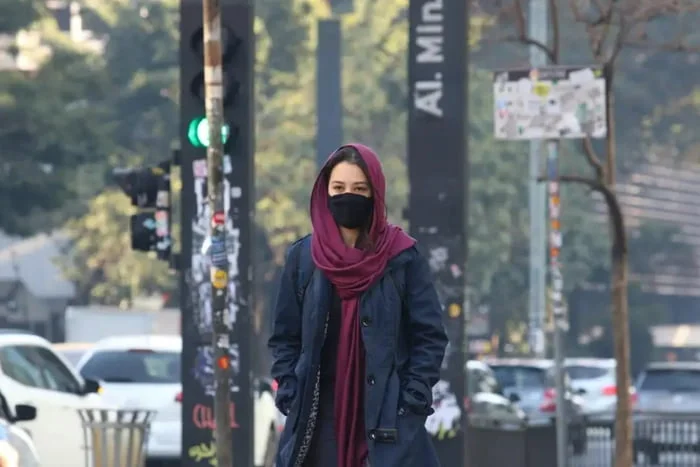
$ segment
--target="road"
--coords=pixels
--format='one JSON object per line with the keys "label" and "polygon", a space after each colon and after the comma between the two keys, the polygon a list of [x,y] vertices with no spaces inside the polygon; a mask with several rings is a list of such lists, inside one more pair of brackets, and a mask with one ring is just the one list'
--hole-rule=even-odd
{"label": "road", "polygon": [[[610,438],[608,430],[592,428],[588,432],[588,448],[585,455],[573,457],[569,467],[612,467],[613,463],[612,458],[614,441]],[[660,466],[679,467],[700,467],[700,455],[689,453],[662,453],[660,459]],[[635,466],[649,466],[650,464],[640,455]]]}

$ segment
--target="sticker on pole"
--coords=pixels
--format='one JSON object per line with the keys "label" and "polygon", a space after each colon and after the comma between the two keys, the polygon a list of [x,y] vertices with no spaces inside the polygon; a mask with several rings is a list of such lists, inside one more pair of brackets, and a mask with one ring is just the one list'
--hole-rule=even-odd
{"label": "sticker on pole", "polygon": [[214,288],[219,289],[223,289],[226,287],[228,280],[228,275],[226,271],[219,269],[215,269],[211,274],[211,281]]}
{"label": "sticker on pole", "polygon": [[450,318],[458,318],[461,314],[461,310],[462,312],[461,306],[455,303],[453,303],[449,305],[448,310],[448,314]]}
{"label": "sticker on pole", "polygon": [[209,248],[209,254],[212,266],[222,269],[227,269],[228,265],[228,256],[224,240],[222,236],[215,236],[211,238],[211,244]]}
{"label": "sticker on pole", "polygon": [[224,212],[215,212],[212,218],[212,226],[220,226],[224,225],[225,221],[225,216]]}

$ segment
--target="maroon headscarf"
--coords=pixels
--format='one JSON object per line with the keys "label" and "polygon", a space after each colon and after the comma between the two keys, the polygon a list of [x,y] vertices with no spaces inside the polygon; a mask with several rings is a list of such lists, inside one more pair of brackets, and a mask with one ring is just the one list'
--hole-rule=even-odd
{"label": "maroon headscarf", "polygon": [[385,179],[380,162],[373,150],[363,144],[348,144],[358,151],[367,167],[374,202],[373,217],[369,234],[373,248],[369,251],[346,246],[328,207],[328,179],[321,174],[315,182],[311,196],[310,210],[313,229],[312,244],[312,257],[316,266],[321,269],[335,287],[342,302],[340,337],[338,344],[335,395],[335,425],[338,447],[338,467],[362,467],[368,453],[364,421],[364,401],[365,355],[361,333],[359,311],[359,296],[381,277],[390,259],[414,245],[416,241],[398,227],[387,223],[385,201]]}

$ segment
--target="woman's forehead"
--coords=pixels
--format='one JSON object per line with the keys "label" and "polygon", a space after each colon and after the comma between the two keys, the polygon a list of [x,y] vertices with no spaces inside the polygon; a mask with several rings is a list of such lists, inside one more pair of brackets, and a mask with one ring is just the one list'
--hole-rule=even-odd
{"label": "woman's forehead", "polygon": [[342,182],[349,183],[366,182],[368,181],[366,176],[362,169],[357,165],[346,162],[341,162],[332,169],[329,182]]}

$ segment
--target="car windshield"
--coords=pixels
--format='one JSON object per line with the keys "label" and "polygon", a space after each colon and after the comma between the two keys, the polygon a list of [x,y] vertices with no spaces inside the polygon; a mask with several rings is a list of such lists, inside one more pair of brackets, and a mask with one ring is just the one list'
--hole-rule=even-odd
{"label": "car windshield", "polygon": [[700,391],[700,371],[673,369],[658,369],[654,370],[648,370],[643,374],[639,391],[656,391],[679,392],[696,392]]}
{"label": "car windshield", "polygon": [[491,365],[499,385],[504,389],[535,388],[542,388],[546,386],[546,373],[544,369],[528,366],[502,365]]}
{"label": "car windshield", "polygon": [[605,376],[609,371],[605,368],[596,366],[574,365],[569,365],[566,367],[566,371],[570,379],[575,381],[580,380],[594,379],[599,378]]}
{"label": "car windshield", "polygon": [[147,350],[128,350],[120,351],[110,350],[108,351],[99,351],[93,354],[81,369],[81,375],[85,378],[107,382],[164,384],[181,382],[181,365],[179,352],[163,352]]}

